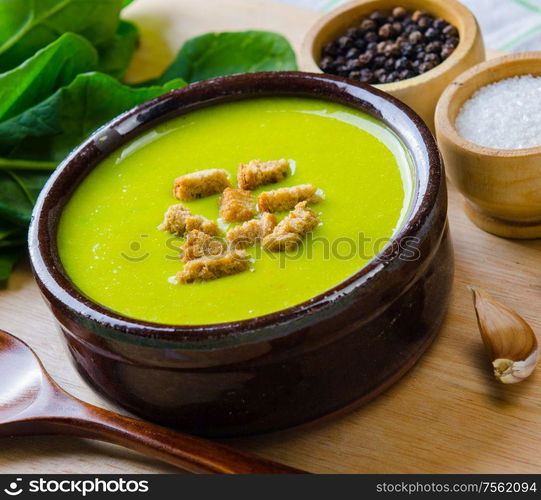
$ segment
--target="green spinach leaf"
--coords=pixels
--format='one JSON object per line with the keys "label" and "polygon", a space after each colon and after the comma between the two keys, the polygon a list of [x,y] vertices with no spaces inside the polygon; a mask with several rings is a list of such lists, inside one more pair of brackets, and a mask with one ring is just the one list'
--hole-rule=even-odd
{"label": "green spinach leaf", "polygon": [[132,58],[134,52],[137,47],[139,40],[139,32],[137,28],[134,24],[127,21],[121,20],[117,32],[114,37],[100,52],[100,61],[98,69],[100,72],[108,74],[118,79],[123,78]]}
{"label": "green spinach leaf", "polygon": [[220,76],[242,73],[263,71],[286,70],[293,70],[297,69],[295,54],[287,40],[279,34],[261,31],[209,33],[189,40],[182,47],[175,60],[159,79],[155,83],[162,84],[174,78],[181,78],[190,83]]}
{"label": "green spinach leaf", "polygon": [[0,171],[0,218],[4,223],[11,222],[19,226],[24,227],[30,222],[32,209],[38,195],[48,178],[48,174],[41,172],[15,172],[8,170]]}
{"label": "green spinach leaf", "polygon": [[94,45],[98,47],[108,42],[115,35],[118,25],[120,11],[123,5],[123,0],[1,0],[0,5],[0,71],[5,71],[15,67],[57,38],[61,34],[67,32],[77,33],[85,37]]}
{"label": "green spinach leaf", "polygon": [[98,62],[97,50],[84,38],[72,33],[66,33],[19,66],[12,70],[0,75],[0,121],[10,118],[47,98],[61,87],[70,84],[78,74],[94,70]]}
{"label": "green spinach leaf", "polygon": [[85,139],[100,126],[121,113],[141,103],[164,93],[172,89],[184,86],[185,82],[180,79],[174,80],[163,86],[156,86],[144,88],[132,88],[124,85],[108,75],[97,73],[80,74],[70,85],[61,89],[44,101],[15,117],[0,124],[0,157],[31,159],[36,157],[42,161],[61,161],[71,150]]}

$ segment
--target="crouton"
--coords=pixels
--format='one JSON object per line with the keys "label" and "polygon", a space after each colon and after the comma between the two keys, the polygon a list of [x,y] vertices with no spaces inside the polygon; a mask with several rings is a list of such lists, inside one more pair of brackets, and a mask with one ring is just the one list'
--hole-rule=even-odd
{"label": "crouton", "polygon": [[186,233],[186,240],[182,248],[182,260],[186,262],[204,257],[217,257],[225,254],[227,246],[224,242],[196,229]]}
{"label": "crouton", "polygon": [[249,268],[249,257],[247,253],[243,251],[235,251],[223,255],[219,257],[204,257],[189,261],[185,265],[183,270],[177,273],[176,278],[177,282],[184,284],[212,280],[242,272]]}
{"label": "crouton", "polygon": [[218,169],[207,169],[184,175],[175,179],[174,188],[174,196],[181,201],[192,200],[204,197],[221,192],[230,185],[228,173],[224,170]]}
{"label": "crouton", "polygon": [[272,214],[268,213],[264,213],[260,219],[253,219],[244,223],[243,224],[232,228],[227,231],[226,237],[230,247],[235,249],[244,248],[254,245],[257,241],[261,240],[272,232],[277,223],[276,217]]}
{"label": "crouton", "polygon": [[247,190],[232,188],[226,188],[223,192],[220,205],[220,215],[223,220],[228,223],[235,222],[243,222],[251,219],[254,215],[254,204],[252,192]]}
{"label": "crouton", "polygon": [[291,187],[286,187],[261,193],[258,198],[258,207],[260,212],[278,212],[290,210],[298,203],[302,201],[308,201],[308,203],[316,203],[323,200],[324,196],[322,192],[317,190],[316,186],[311,184],[304,184]]}
{"label": "crouton", "polygon": [[158,226],[158,229],[169,232],[177,236],[182,237],[185,233],[195,229],[197,229],[210,235],[215,235],[219,234],[219,229],[216,222],[199,215],[193,215],[189,209],[181,204],[177,204],[169,207],[165,214],[163,223]]}
{"label": "crouton", "polygon": [[248,164],[240,164],[237,173],[237,178],[238,184],[241,189],[252,190],[262,185],[278,182],[284,179],[288,173],[290,165],[288,160],[284,159],[272,161],[251,160]]}
{"label": "crouton", "polygon": [[292,250],[302,241],[302,237],[314,229],[319,223],[319,217],[315,212],[307,207],[307,200],[297,204],[293,210],[275,227],[272,233],[263,239],[263,247],[271,251],[288,251]]}

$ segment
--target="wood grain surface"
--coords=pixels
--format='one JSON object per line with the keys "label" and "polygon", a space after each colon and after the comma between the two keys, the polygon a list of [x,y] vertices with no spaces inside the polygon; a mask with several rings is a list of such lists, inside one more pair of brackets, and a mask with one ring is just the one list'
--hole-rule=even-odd
{"label": "wood grain surface", "polygon": [[[519,311],[537,332],[541,332],[541,241],[515,241],[501,239],[478,230],[464,215],[460,196],[450,187],[450,223],[456,252],[456,277],[450,310],[441,335],[416,367],[396,385],[369,405],[318,426],[271,435],[232,440],[226,443],[315,473],[538,473],[541,469],[541,374],[536,373],[523,384],[505,387],[494,380],[479,337],[467,284],[472,283],[488,289],[498,298]],[[266,0],[136,0],[127,13],[143,27],[143,43],[130,74],[133,79],[155,75],[164,66],[184,39],[209,30],[269,29],[285,33],[297,49],[306,30],[319,14]],[[112,473],[177,472],[174,468],[117,447],[73,438],[7,438],[1,441],[0,473]],[[61,386],[83,400],[108,408],[112,408],[85,385],[72,367],[50,314],[42,301],[27,264],[22,262],[10,282],[8,290],[0,291],[0,327],[22,338],[34,348],[53,377]]]}

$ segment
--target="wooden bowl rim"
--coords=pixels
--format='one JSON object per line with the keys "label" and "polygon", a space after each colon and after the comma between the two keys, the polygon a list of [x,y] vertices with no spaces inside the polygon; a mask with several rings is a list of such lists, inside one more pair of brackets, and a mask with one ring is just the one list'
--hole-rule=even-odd
{"label": "wooden bowl rim", "polygon": [[[437,134],[442,135],[457,147],[468,152],[488,158],[492,157],[505,158],[521,158],[541,155],[541,145],[527,148],[513,149],[501,149],[484,146],[474,143],[464,138],[457,130],[455,124],[449,117],[449,111],[450,105],[456,97],[458,90],[468,84],[482,74],[493,72],[495,68],[507,65],[514,67],[515,63],[530,61],[541,62],[541,51],[530,51],[515,54],[507,55],[485,61],[467,70],[450,83],[441,96],[436,107],[435,120]],[[514,76],[531,74],[530,72],[510,74],[506,77],[495,79],[489,83],[494,83]]]}
{"label": "wooden bowl rim", "polygon": [[[454,11],[457,17],[462,20],[462,26],[455,26],[459,31],[459,44],[453,52],[445,61],[426,73],[398,82],[383,84],[376,84],[370,85],[386,92],[391,93],[416,87],[439,77],[455,66],[473,49],[479,29],[476,19],[471,11],[464,5],[456,0],[448,0],[441,2],[434,0],[425,0],[427,13],[430,13],[430,6],[435,5],[448,11]],[[373,3],[376,11],[379,5],[386,10],[395,5],[390,6],[387,0],[352,0],[335,8],[320,18],[310,29],[304,38],[301,50],[301,62],[310,61],[310,67],[302,70],[326,74],[319,67],[313,56],[313,44],[317,36],[332,20],[346,15],[361,5]]]}

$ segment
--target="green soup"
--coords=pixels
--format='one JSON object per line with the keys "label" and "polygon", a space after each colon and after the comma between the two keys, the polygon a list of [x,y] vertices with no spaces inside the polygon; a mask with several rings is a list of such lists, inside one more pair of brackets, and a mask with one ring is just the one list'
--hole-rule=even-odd
{"label": "green soup", "polygon": [[[359,270],[380,251],[399,227],[408,209],[412,195],[412,175],[409,156],[403,145],[390,129],[367,115],[347,107],[320,100],[284,97],[257,99],[220,105],[191,113],[163,124],[137,138],[117,151],[95,168],[75,191],[61,217],[58,234],[59,253],[66,272],[77,287],[91,299],[127,317],[167,324],[205,324],[241,320],[274,312],[303,302],[333,287]],[[261,187],[257,192],[279,187],[311,183],[324,191],[326,200],[311,207],[320,214],[321,223],[296,251],[288,253],[268,253],[258,245],[247,250],[254,256],[251,271],[212,281],[187,285],[175,284],[171,278],[183,267],[178,251],[183,241],[157,229],[167,208],[178,201],[172,197],[173,180],[180,175],[203,169],[218,168],[228,170],[234,183],[239,161],[290,158],[294,166],[292,174],[282,183]],[[217,220],[219,195],[184,203],[193,213]]]}

